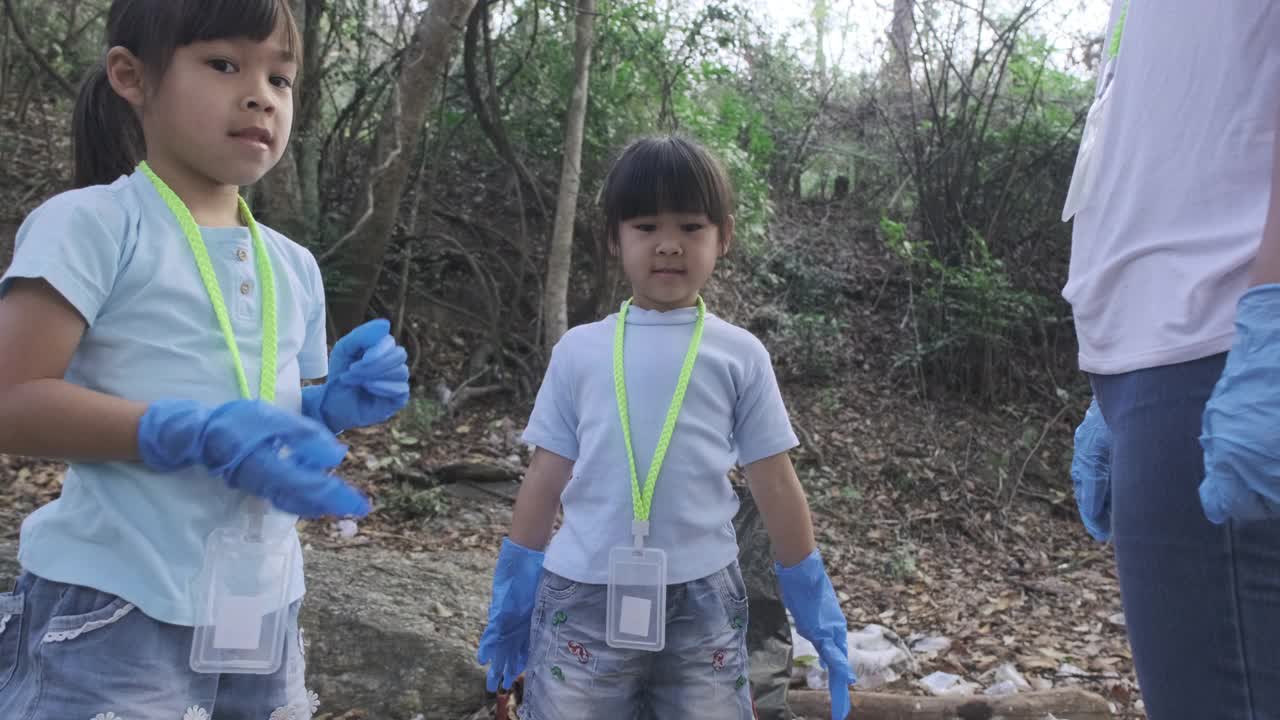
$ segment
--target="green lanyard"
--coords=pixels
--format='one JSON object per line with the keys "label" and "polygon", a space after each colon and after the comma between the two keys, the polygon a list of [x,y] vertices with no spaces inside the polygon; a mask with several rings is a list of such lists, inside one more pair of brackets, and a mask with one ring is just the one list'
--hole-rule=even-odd
{"label": "green lanyard", "polygon": [[[231,356],[241,396],[247,399],[252,397],[224,300],[206,247],[197,224],[186,205],[144,161],[137,168],[148,177],[177,220],[193,252],[196,264]],[[239,209],[252,237],[257,272],[262,289],[262,314],[263,334],[259,398],[266,402],[275,402],[277,376],[278,326],[275,282],[271,264],[257,224],[243,198],[239,198]]]}
{"label": "green lanyard", "polygon": [[1108,49],[1108,59],[1116,58],[1119,54],[1129,6],[1129,0],[1126,0],[1119,16],[1111,37]]}
{"label": "green lanyard", "polygon": [[642,492],[639,482],[630,429],[629,414],[623,359],[626,320],[631,301],[626,301],[622,306],[617,317],[613,352],[613,375],[619,413],[629,464],[634,518],[633,533],[638,539],[648,534],[648,524],[654,490],[682,406],[701,342],[706,311],[704,303],[700,295],[697,300],[697,319],[679,378],[648,472],[645,486]]}

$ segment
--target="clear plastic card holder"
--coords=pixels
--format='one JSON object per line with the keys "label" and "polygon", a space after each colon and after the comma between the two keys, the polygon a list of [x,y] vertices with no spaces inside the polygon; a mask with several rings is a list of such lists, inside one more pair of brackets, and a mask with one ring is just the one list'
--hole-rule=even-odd
{"label": "clear plastic card holder", "polygon": [[616,547],[611,551],[609,561],[609,582],[607,588],[607,615],[606,642],[610,647],[658,652],[665,647],[666,589],[667,556],[661,549],[638,547]]}
{"label": "clear plastic card holder", "polygon": [[292,536],[276,527],[273,532],[263,532],[267,510],[261,504],[251,503],[245,524],[240,527],[218,529],[211,534],[206,546],[204,563],[196,585],[196,622],[190,659],[192,671],[203,673],[273,674],[281,665],[290,612],[287,595],[294,559]]}

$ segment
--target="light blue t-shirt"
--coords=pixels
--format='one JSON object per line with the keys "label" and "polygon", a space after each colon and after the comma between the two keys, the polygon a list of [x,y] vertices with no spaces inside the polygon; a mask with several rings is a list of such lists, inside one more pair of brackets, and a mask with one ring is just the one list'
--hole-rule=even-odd
{"label": "light blue t-shirt", "polygon": [[[142,402],[179,397],[216,405],[240,398],[233,364],[187,241],[171,211],[145,176],[136,172],[108,185],[73,190],[53,197],[30,214],[17,233],[14,260],[0,282],[1,296],[14,278],[43,278],[69,301],[88,323],[64,379],[98,392]],[[239,523],[244,496],[198,467],[167,474],[155,473],[136,463],[71,463],[59,498],[31,514],[22,525],[19,559],[25,570],[50,580],[91,587],[123,598],[154,619],[178,625],[193,625],[193,579],[201,568],[206,540],[214,529]],[[276,281],[279,331],[277,405],[301,411],[301,380],[323,377],[327,371],[323,285],[316,261],[307,250],[262,225],[261,230]],[[251,235],[244,227],[201,229],[232,323],[251,393],[258,397],[262,337],[261,300]],[[269,521],[289,525],[295,559],[289,594],[291,603],[303,595],[301,555],[291,517],[274,511]]]}
{"label": "light blue t-shirt", "polygon": [[[738,551],[732,520],[740,504],[727,476],[735,463],[748,464],[789,450],[797,444],[766,348],[751,333],[707,313],[700,350],[652,500],[648,546],[666,551],[670,585],[704,578],[732,563]],[[570,330],[556,345],[524,436],[524,441],[574,461],[573,474],[561,497],[565,519],[546,550],[545,568],[577,582],[603,584],[608,582],[608,558],[611,548],[630,545],[633,515],[631,481],[612,373],[612,355],[617,314]],[[624,352],[625,375],[634,452],[640,482],[644,483],[696,322],[696,308],[661,312],[632,307],[628,312]]]}

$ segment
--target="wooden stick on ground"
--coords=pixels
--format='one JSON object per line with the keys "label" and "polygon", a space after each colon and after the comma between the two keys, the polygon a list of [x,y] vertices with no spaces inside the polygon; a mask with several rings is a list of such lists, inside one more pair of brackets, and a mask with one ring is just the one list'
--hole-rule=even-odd
{"label": "wooden stick on ground", "polygon": [[[1062,720],[1111,720],[1110,704],[1102,697],[1078,688],[1061,688],[996,698],[982,697],[949,698],[943,697],[922,697],[856,692],[852,693],[853,711],[851,717],[862,720],[1044,720],[1051,715]],[[827,691],[791,690],[788,694],[790,708],[795,714],[814,720],[824,720],[830,717],[830,703]]]}

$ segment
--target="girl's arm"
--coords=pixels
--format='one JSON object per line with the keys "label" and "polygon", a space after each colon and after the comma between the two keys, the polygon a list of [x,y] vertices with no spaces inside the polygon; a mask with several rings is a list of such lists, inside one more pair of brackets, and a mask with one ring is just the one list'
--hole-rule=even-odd
{"label": "girl's arm", "polygon": [[531,460],[518,494],[513,514],[510,540],[530,550],[541,550],[549,543],[562,493],[572,474],[573,461],[538,447]]}
{"label": "girl's arm", "polygon": [[71,460],[104,461],[134,461],[138,459],[137,427],[147,406],[76,386],[62,380],[87,325],[84,320],[68,301],[44,280],[15,279],[0,301],[0,453]]}
{"label": "girl's arm", "polygon": [[759,510],[773,545],[776,559],[785,567],[796,566],[817,548],[807,500],[788,454],[784,452],[752,463],[745,468],[750,491]]}

